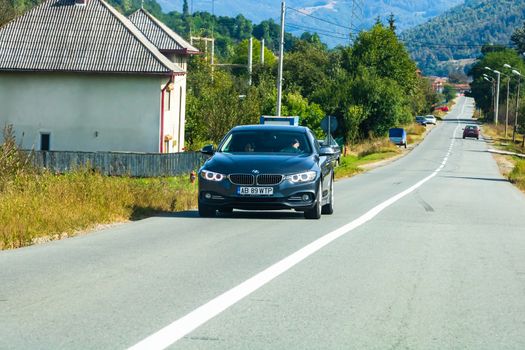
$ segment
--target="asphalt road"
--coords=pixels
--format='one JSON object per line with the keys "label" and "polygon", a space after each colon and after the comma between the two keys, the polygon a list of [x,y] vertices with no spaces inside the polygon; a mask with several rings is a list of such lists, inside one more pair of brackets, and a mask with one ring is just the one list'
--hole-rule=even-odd
{"label": "asphalt road", "polygon": [[84,236],[0,253],[0,349],[125,349],[130,347],[188,349],[525,349],[525,196],[502,178],[484,140],[461,139],[461,125],[473,114],[473,101],[462,97],[445,121],[432,130],[423,143],[406,156],[390,164],[336,183],[335,214],[316,221],[305,220],[300,212],[238,212],[212,219],[199,218],[195,211],[147,219],[118,226]]}

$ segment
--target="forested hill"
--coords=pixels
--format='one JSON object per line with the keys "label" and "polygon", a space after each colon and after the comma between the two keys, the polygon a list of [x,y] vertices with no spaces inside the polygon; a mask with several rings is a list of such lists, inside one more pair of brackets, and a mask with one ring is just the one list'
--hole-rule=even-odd
{"label": "forested hill", "polygon": [[522,25],[525,18],[525,0],[467,0],[464,5],[458,6],[433,19],[426,23],[405,31],[401,34],[401,38],[406,44],[412,56],[425,74],[431,74],[446,75],[449,69],[463,64],[455,60],[472,59],[479,56],[482,44],[493,44],[510,45],[510,39],[513,32]]}

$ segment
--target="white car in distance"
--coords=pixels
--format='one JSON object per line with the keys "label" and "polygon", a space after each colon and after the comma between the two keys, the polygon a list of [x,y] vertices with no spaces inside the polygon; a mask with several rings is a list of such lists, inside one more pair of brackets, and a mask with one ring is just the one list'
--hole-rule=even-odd
{"label": "white car in distance", "polygon": [[433,115],[426,115],[425,117],[427,124],[431,124],[436,125],[437,121],[436,117]]}

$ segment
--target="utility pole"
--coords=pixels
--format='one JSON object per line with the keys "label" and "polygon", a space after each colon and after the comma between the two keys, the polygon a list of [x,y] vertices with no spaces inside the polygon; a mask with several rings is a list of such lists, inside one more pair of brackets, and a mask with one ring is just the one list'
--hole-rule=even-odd
{"label": "utility pole", "polygon": [[249,39],[248,58],[248,64],[249,82],[250,87],[252,84],[252,72],[253,54],[253,39],[251,36]]}
{"label": "utility pole", "polygon": [[283,0],[281,4],[281,25],[280,40],[279,63],[278,70],[277,93],[277,98],[276,115],[281,117],[281,104],[282,94],[283,66],[284,48],[285,18],[285,14],[286,8],[285,1]]}
{"label": "utility pole", "polygon": [[499,104],[500,86],[500,78],[501,74],[499,71],[495,70],[492,71],[497,74],[497,81],[496,94],[495,111],[494,122],[496,126],[498,124]]}
{"label": "utility pole", "polygon": [[265,40],[263,37],[261,40],[261,46],[260,61],[261,65],[264,65],[265,58],[264,55],[265,44]]}
{"label": "utility pole", "polygon": [[521,79],[521,75],[518,71],[514,70],[513,69],[512,73],[518,75],[518,83],[517,92],[516,103],[516,107],[513,135],[513,142],[515,142],[515,140],[517,129],[518,124],[519,108],[519,99],[520,89]]}

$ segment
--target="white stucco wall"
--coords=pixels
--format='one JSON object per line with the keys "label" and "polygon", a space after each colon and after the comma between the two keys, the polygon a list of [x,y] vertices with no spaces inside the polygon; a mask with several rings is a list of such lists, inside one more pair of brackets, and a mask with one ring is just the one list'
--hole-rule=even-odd
{"label": "white stucco wall", "polygon": [[185,113],[186,89],[186,75],[182,76],[175,76],[173,84],[173,90],[170,92],[166,91],[165,98],[164,135],[169,135],[173,138],[169,143],[169,150],[163,150],[170,152],[182,152],[184,147]]}
{"label": "white stucco wall", "polygon": [[[43,73],[8,73],[0,72],[0,125],[13,124],[18,140],[24,148],[40,149],[40,133],[51,133],[51,150],[86,151],[111,151],[158,152],[160,143],[160,89],[167,81],[169,77],[119,75]],[[170,116],[170,122],[175,128],[174,117]],[[179,110],[172,105],[172,109]]]}

